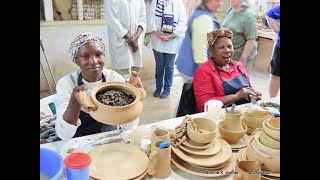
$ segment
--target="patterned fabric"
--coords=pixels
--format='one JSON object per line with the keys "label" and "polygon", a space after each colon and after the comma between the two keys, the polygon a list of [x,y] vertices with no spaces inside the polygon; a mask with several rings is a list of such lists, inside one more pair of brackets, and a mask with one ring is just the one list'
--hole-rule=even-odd
{"label": "patterned fabric", "polygon": [[82,33],[80,34],[72,41],[71,46],[69,50],[69,55],[71,59],[75,64],[76,62],[76,56],[78,51],[80,47],[87,43],[93,42],[98,43],[102,48],[104,53],[105,49],[105,45],[102,39],[99,35],[93,33],[87,32],[86,33]]}
{"label": "patterned fabric", "polygon": [[213,46],[214,42],[220,37],[227,37],[231,39],[232,39],[233,35],[232,31],[227,28],[220,28],[222,29],[218,29],[211,32],[207,34],[208,42],[209,46]]}

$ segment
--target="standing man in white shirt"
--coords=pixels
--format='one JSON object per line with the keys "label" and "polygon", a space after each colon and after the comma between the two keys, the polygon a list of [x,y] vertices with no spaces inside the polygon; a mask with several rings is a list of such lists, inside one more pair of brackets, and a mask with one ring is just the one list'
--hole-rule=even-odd
{"label": "standing man in white shirt", "polygon": [[[104,68],[105,49],[105,45],[100,36],[92,33],[82,33],[77,36],[71,44],[69,52],[70,57],[73,62],[78,65],[80,69],[74,72],[68,74],[60,79],[57,84],[56,89],[57,93],[56,93],[54,101],[56,108],[57,114],[55,126],[56,133],[59,138],[63,140],[67,140],[76,137],[114,130],[116,127],[109,125],[103,124],[92,118],[88,112],[89,110],[82,107],[82,99],[77,94],[82,90],[86,95],[90,96],[92,90],[95,86],[104,82],[115,81],[125,82],[125,79],[115,71],[109,70]],[[131,72],[135,75],[130,78],[129,83],[137,87],[142,87],[140,79],[135,72]],[[139,124],[139,118],[134,121],[123,126],[131,126],[131,124]]]}
{"label": "standing man in white shirt", "polygon": [[[152,0],[150,7],[150,18],[148,24],[148,32],[152,32],[151,39],[151,46],[153,50],[155,58],[156,64],[156,71],[155,75],[156,81],[156,89],[154,93],[154,97],[166,98],[170,93],[171,88],[173,79],[175,57],[179,50],[186,30],[186,25],[187,19],[185,9],[182,0]],[[162,88],[164,89],[161,94]]]}
{"label": "standing man in white shirt", "polygon": [[105,4],[107,23],[107,30],[111,60],[112,68],[121,75],[128,81],[130,77],[131,71],[139,72],[142,65],[142,52],[143,42],[146,26],[146,15],[145,4],[144,0],[105,0]]}

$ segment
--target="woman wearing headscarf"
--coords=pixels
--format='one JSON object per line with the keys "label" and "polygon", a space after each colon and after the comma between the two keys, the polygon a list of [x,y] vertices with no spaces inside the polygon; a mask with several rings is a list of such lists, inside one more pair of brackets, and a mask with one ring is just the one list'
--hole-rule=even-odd
{"label": "woman wearing headscarf", "polygon": [[151,39],[151,46],[153,50],[154,55],[156,64],[156,70],[155,74],[156,82],[156,89],[153,95],[155,97],[166,98],[170,93],[171,87],[173,82],[174,66],[175,57],[179,50],[185,33],[186,25],[186,14],[182,0],[153,0],[150,7],[150,12],[148,24],[148,31],[152,32]]}
{"label": "woman wearing headscarf", "polygon": [[[94,109],[86,109],[81,106],[82,100],[79,95],[79,91],[82,91],[89,96],[91,95],[92,88],[103,82],[116,81],[125,82],[125,79],[119,74],[114,71],[110,70],[104,68],[105,52],[105,45],[102,39],[99,35],[91,33],[81,33],[72,41],[69,53],[71,59],[80,69],[74,72],[72,72],[61,78],[58,82],[56,87],[55,104],[57,113],[57,117],[55,127],[56,133],[60,139],[65,140],[71,139],[71,138],[113,130],[118,128],[116,126],[106,125],[99,122],[92,118],[88,112]],[[134,71],[129,81],[129,83],[137,87],[142,87],[140,79]]]}
{"label": "woman wearing headscarf", "polygon": [[194,77],[193,82],[194,93],[195,95],[197,107],[200,112],[204,112],[204,104],[209,100],[215,99],[221,101],[224,105],[229,106],[234,103],[238,105],[251,102],[251,98],[255,98],[255,100],[260,100],[262,94],[254,90],[251,85],[249,77],[243,65],[240,63],[232,59],[234,51],[231,39],[232,39],[233,35],[232,31],[223,27],[222,29],[215,30],[208,34],[208,42],[212,56],[208,61],[200,66],[197,70]]}
{"label": "woman wearing headscarf", "polygon": [[220,11],[223,3],[222,0],[202,0],[200,4],[193,12],[187,23],[187,31],[178,54],[176,62],[177,69],[184,75],[185,81],[193,77],[195,72],[199,65],[205,63],[211,55],[208,48],[207,37],[207,33],[220,28],[220,24],[215,15],[215,13]]}
{"label": "woman wearing headscarf", "polygon": [[232,41],[234,48],[234,54],[232,58],[237,61],[243,64],[248,72],[249,72],[252,66],[254,58],[256,57],[257,51],[257,45],[256,41],[257,35],[257,22],[255,14],[253,9],[251,8],[252,4],[252,0],[230,0],[231,6],[225,19],[222,25],[222,27],[230,29],[233,33],[233,37]]}

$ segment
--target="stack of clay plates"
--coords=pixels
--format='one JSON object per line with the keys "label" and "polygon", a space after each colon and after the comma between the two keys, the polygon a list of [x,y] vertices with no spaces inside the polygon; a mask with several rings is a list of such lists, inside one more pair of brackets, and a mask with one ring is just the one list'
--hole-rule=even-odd
{"label": "stack of clay plates", "polygon": [[109,144],[105,144],[97,147],[88,153],[92,159],[92,162],[90,166],[90,177],[93,179],[132,179],[136,180],[144,178],[147,174],[148,162],[148,156],[142,151],[138,148],[133,145],[129,144],[115,143],[111,143]]}
{"label": "stack of clay plates", "polygon": [[233,170],[236,164],[236,156],[232,155],[232,150],[229,144],[225,141],[219,138],[215,138],[211,143],[207,144],[199,144],[192,142],[188,137],[186,141],[177,148],[172,147],[171,161],[175,166],[181,170],[194,175],[205,177],[217,177],[226,175]]}

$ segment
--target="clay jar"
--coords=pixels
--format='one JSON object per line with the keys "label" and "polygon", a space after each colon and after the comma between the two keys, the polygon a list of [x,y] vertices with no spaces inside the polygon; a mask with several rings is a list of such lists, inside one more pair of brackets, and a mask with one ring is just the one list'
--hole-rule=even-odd
{"label": "clay jar", "polygon": [[[96,108],[96,111],[89,111],[89,114],[96,120],[102,123],[112,125],[117,125],[129,123],[139,117],[142,111],[143,106],[141,101],[145,98],[146,94],[145,90],[141,88],[137,88],[130,84],[121,82],[104,82],[94,87],[90,96],[87,96],[84,92],[80,91],[78,95],[84,100],[82,106],[92,108]],[[96,95],[100,91],[112,90],[110,89],[119,90],[129,95],[131,95],[136,98],[132,103],[125,106],[109,106],[101,103],[97,100]]]}
{"label": "clay jar", "polygon": [[241,116],[242,114],[240,110],[233,110],[235,111],[226,113],[224,121],[224,129],[235,132],[239,132],[244,131],[244,129],[241,122]]}
{"label": "clay jar", "polygon": [[168,131],[164,129],[156,129],[152,132],[151,137],[152,144],[153,143],[157,141],[165,141],[170,140],[170,136]]}
{"label": "clay jar", "polygon": [[163,178],[169,177],[171,174],[171,161],[170,163],[171,157],[171,146],[168,147],[163,149],[160,149],[159,146],[162,142],[166,142],[164,141],[157,141],[152,144],[151,153],[149,157],[148,170],[148,174],[156,178],[162,179]]}
{"label": "clay jar", "polygon": [[236,174],[233,176],[233,180],[260,180],[261,178],[261,169],[258,161],[239,161],[237,164],[236,168],[236,172],[238,172],[238,174]]}

